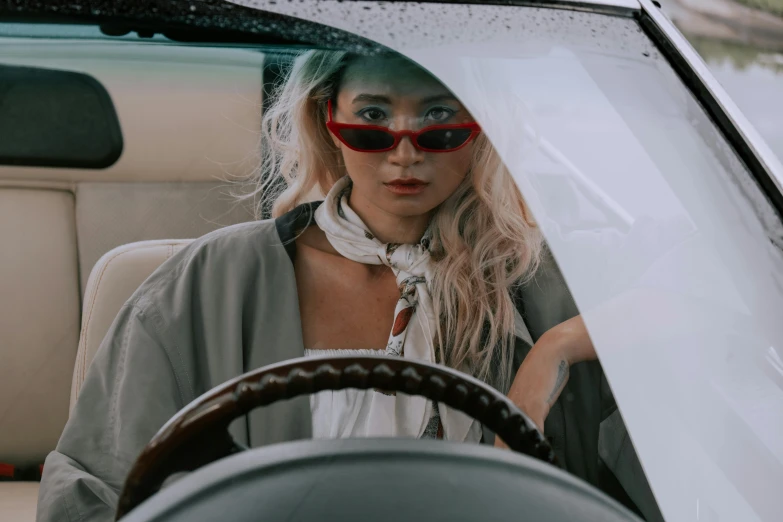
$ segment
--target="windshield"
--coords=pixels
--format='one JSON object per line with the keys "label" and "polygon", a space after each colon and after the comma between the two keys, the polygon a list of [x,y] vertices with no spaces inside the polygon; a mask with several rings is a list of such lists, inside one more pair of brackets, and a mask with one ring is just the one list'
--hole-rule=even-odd
{"label": "windshield", "polygon": [[[633,1],[592,9],[423,3],[335,2],[238,2],[225,4],[272,13],[286,27],[285,40],[274,41],[274,27],[266,25],[263,44],[184,42],[159,35],[144,41],[127,34],[108,42],[105,32],[67,30],[58,36],[56,24],[24,31],[25,24],[0,26],[0,64],[87,72],[105,86],[115,107],[124,142],[123,156],[105,170],[0,167],[0,177],[10,185],[47,182],[56,223],[71,220],[57,237],[64,240],[71,264],[53,277],[70,278],[64,292],[78,302],[91,303],[92,270],[111,249],[143,240],[187,240],[239,223],[284,215],[302,203],[329,200],[336,172],[353,178],[352,227],[374,214],[376,192],[362,192],[361,177],[392,172],[382,185],[396,197],[430,194],[427,225],[411,237],[393,235],[382,217],[359,232],[369,241],[392,235],[384,244],[448,245],[448,227],[456,237],[466,237],[471,212],[459,213],[473,192],[452,200],[476,160],[470,145],[481,144],[498,155],[497,171],[510,174],[515,194],[487,183],[486,194],[506,193],[485,217],[495,229],[505,225],[521,246],[518,260],[492,269],[513,266],[517,277],[535,265],[525,249],[540,230],[543,273],[528,283],[524,299],[567,303],[584,321],[617,407],[596,422],[596,454],[622,484],[615,496],[648,519],[693,520],[774,520],[783,508],[778,490],[783,478],[783,333],[778,316],[783,307],[783,225],[764,192],[710,118],[633,16]],[[326,220],[348,219],[337,210],[317,223],[327,236],[296,240],[296,286],[278,291],[275,307],[295,306],[303,316],[275,321],[295,323],[306,351],[334,349],[345,302],[359,299],[352,288],[326,286],[318,268],[332,262],[307,249],[349,257],[332,239]],[[347,350],[378,345],[401,355],[433,332],[413,321],[399,299],[418,282],[398,277],[381,284],[372,279],[363,293],[386,296],[395,323],[365,330]],[[518,318],[497,313],[504,305],[475,297],[487,315],[474,314],[477,344],[488,321],[536,344],[551,310],[529,302]],[[465,278],[443,279],[491,295],[476,279],[493,277],[490,254],[473,264],[464,263]],[[422,430],[437,438],[443,423],[481,440],[480,427],[440,419],[426,406]],[[240,353],[230,370],[204,379],[212,385],[271,361]],[[489,383],[491,358],[471,360],[468,348],[459,363]],[[89,312],[65,316],[74,353]],[[573,372],[556,414],[569,419],[578,379]],[[464,253],[493,251],[486,232],[476,233]],[[296,106],[292,75],[302,78],[300,97],[317,101]],[[561,272],[565,287],[547,286],[547,270]],[[301,58],[313,50],[327,54],[317,68]],[[230,9],[224,13],[224,31],[241,30]],[[445,329],[446,337],[470,347],[471,336]],[[354,423],[372,425],[372,414],[358,407]],[[396,209],[416,231],[413,206]],[[334,66],[347,53],[358,72]],[[511,207],[522,208],[524,218],[500,219]],[[323,138],[313,154],[290,153]],[[231,284],[223,273],[210,275],[211,285]],[[318,32],[307,34],[297,20],[319,24]],[[165,259],[188,246],[171,242]],[[368,317],[387,308],[364,304]],[[245,323],[233,323],[250,339],[254,334]],[[307,327],[307,314],[328,319]],[[317,298],[303,294],[301,288],[322,289]],[[312,179],[300,173],[305,168],[324,173]],[[337,426],[323,436],[345,436]],[[394,247],[382,265],[393,266]],[[352,394],[346,402],[355,406],[362,396]],[[343,91],[318,91],[334,83]],[[352,269],[335,264],[329,274]],[[451,361],[445,351],[431,361]],[[304,230],[291,224],[291,239]],[[340,80],[318,76],[328,69]],[[416,183],[400,172],[417,172]],[[333,402],[329,415],[346,406]],[[281,268],[270,280],[287,278]],[[100,340],[115,317],[110,313]],[[310,405],[324,413],[324,401]]]}
{"label": "windshield", "polygon": [[[781,309],[780,223],[732,151],[633,20],[587,14],[557,13],[548,10],[468,7],[476,29],[438,46],[394,42],[397,47],[433,70],[465,100],[494,141],[533,209],[586,321],[632,437],[664,514],[676,519],[712,512],[736,520],[772,520],[781,507],[771,486],[781,481],[783,394],[775,368],[782,336],[775,311]],[[418,16],[435,15],[435,6],[420,5]],[[458,19],[463,8],[454,7],[448,14]],[[493,23],[493,14],[506,24]]]}
{"label": "windshield", "polygon": [[[664,514],[672,519],[711,516],[741,520],[772,520],[782,507],[772,485],[781,483],[783,398],[779,371],[781,332],[776,312],[781,309],[780,221],[726,142],[633,19],[539,9],[453,6],[443,12],[435,5],[419,4],[398,7],[402,20],[441,16],[443,20],[471,19],[469,27],[444,23],[401,39],[391,30],[381,40],[429,67],[466,102],[498,149],[538,220],[587,324],[643,465]],[[334,5],[330,22],[341,28],[358,27],[361,35],[376,35],[372,16],[351,27],[359,12]]]}

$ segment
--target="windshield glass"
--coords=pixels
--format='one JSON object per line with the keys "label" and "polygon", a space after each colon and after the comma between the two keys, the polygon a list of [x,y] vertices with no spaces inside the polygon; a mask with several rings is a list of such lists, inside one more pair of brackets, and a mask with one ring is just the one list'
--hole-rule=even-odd
{"label": "windshield glass", "polygon": [[[781,434],[783,410],[779,355],[783,334],[775,312],[781,308],[780,222],[759,189],[695,100],[633,19],[541,9],[413,4],[384,8],[402,18],[392,31],[378,32],[379,19],[359,12],[360,6],[331,5],[329,23],[377,38],[428,67],[464,100],[504,158],[540,225],[585,319],[633,440],[664,515],[673,519],[712,517],[742,520],[772,520],[781,509],[780,499],[773,490],[783,479]],[[408,31],[412,19],[445,21],[421,31]],[[295,14],[310,19],[312,13],[302,9]]]}
{"label": "windshield glass", "polygon": [[[122,132],[122,155],[106,169],[0,166],[0,198],[24,202],[5,217],[37,224],[24,234],[38,243],[7,261],[18,285],[57,285],[64,307],[42,295],[0,322],[21,346],[38,342],[38,326],[23,326],[25,313],[48,321],[42,345],[66,344],[76,362],[71,409],[63,402],[50,437],[31,450],[22,436],[10,439],[8,453],[28,465],[53,448],[63,425],[84,387],[82,405],[101,393],[122,403],[125,374],[114,373],[111,347],[143,331],[147,345],[194,347],[162,395],[178,408],[156,410],[162,421],[202,393],[246,371],[302,355],[381,353],[449,364],[513,397],[525,361],[558,325],[581,316],[597,357],[579,355],[563,378],[556,363],[555,394],[540,420],[534,407],[525,411],[545,430],[564,469],[603,490],[648,520],[773,520],[783,509],[783,385],[783,328],[777,316],[783,305],[783,225],[766,196],[701,105],[633,17],[634,1],[587,9],[329,0],[306,2],[229,2],[184,33],[116,28],[0,25],[0,66],[86,72],[106,88]],[[326,438],[394,434],[488,442],[485,428],[436,403],[355,391],[309,398],[307,427],[272,433],[263,426],[295,410],[273,407],[231,432],[249,444],[277,442],[306,435]],[[106,294],[98,291],[112,263],[140,241],[158,257],[133,258],[134,275]],[[286,248],[236,242],[257,221]],[[133,326],[133,309],[142,310],[145,302],[160,311],[160,325]],[[36,270],[25,260],[39,254],[65,260],[57,270]],[[55,111],[79,103],[79,95],[47,98]],[[53,383],[68,392],[73,373],[68,370]],[[204,31],[218,28],[226,39],[210,43]],[[94,304],[104,295],[112,295],[112,305]],[[245,261],[258,254],[264,262],[253,266]],[[96,351],[99,369],[87,371]],[[121,366],[130,373],[133,356]]]}

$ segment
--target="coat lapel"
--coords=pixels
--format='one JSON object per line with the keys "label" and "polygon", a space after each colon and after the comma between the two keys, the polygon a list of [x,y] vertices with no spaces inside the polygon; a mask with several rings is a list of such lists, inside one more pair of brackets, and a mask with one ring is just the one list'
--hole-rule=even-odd
{"label": "coat lapel", "polygon": [[[252,322],[252,335],[247,341],[249,348],[246,371],[305,356],[295,274],[291,258],[291,243],[285,241],[291,232],[282,233],[279,221],[276,228],[278,234],[270,233],[269,244],[259,246],[261,277],[263,281],[263,294],[251,302],[252,310],[247,311],[248,320]],[[294,440],[312,438],[312,417],[309,396],[302,396],[256,409],[248,416],[249,424],[248,428],[250,443],[253,447]]]}

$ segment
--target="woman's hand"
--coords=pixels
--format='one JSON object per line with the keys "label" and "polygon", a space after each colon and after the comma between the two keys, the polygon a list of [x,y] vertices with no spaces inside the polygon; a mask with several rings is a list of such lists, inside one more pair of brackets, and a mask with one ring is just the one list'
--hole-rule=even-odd
{"label": "woman's hand", "polygon": [[[559,397],[569,378],[570,366],[576,363],[597,358],[596,352],[588,334],[581,316],[577,316],[556,326],[543,334],[533,347],[518,370],[509,392],[508,397],[529,416],[539,429],[543,431],[544,422],[552,406]],[[497,437],[494,444],[499,447],[507,446]]]}

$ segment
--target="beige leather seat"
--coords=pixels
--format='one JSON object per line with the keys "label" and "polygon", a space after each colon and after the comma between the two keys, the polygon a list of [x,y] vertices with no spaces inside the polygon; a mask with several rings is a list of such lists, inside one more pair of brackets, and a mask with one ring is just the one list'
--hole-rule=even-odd
{"label": "beige leather seat", "polygon": [[82,314],[82,325],[72,380],[69,412],[73,409],[88,369],[97,350],[120,309],[142,282],[153,273],[155,269],[190,242],[191,240],[153,240],[134,243],[118,247],[104,254],[93,269],[88,279]]}
{"label": "beige leather seat", "polygon": [[3,515],[3,521],[14,522],[26,522],[35,520],[37,502],[39,486],[39,482],[13,482],[9,483],[4,483],[0,491],[0,511]]}
{"label": "beige leather seat", "polygon": [[[70,407],[72,411],[88,368],[101,342],[121,307],[145,279],[161,264],[192,240],[151,240],[120,246],[104,254],[94,267],[88,279],[82,313],[82,326],[72,381]],[[37,482],[5,483],[0,490],[0,511],[4,516],[2,520],[25,522],[34,520],[39,486]]]}
{"label": "beige leather seat", "polygon": [[[116,296],[131,290],[169,253],[180,246],[179,241],[148,242],[168,238],[194,238],[223,226],[253,219],[252,213],[229,195],[232,180],[243,178],[254,172],[262,103],[264,54],[246,49],[182,47],[132,43],[8,38],[0,50],[2,63],[82,71],[91,74],[107,88],[117,111],[124,142],[122,156],[109,169],[96,170],[0,166],[0,369],[0,462],[35,471],[55,446],[68,417],[72,385],[81,379],[101,336],[93,333],[100,324],[105,332],[117,311],[97,304],[116,294],[105,283],[117,284]],[[37,483],[0,482],[0,521],[31,522],[34,518]],[[91,271],[99,258],[104,269],[102,283],[87,288]],[[141,241],[140,247],[114,251],[115,259],[103,256],[120,245]],[[117,279],[111,274],[126,261],[135,268]],[[80,325],[86,325],[88,334],[80,343]],[[74,373],[77,347],[82,345],[78,367]]]}

